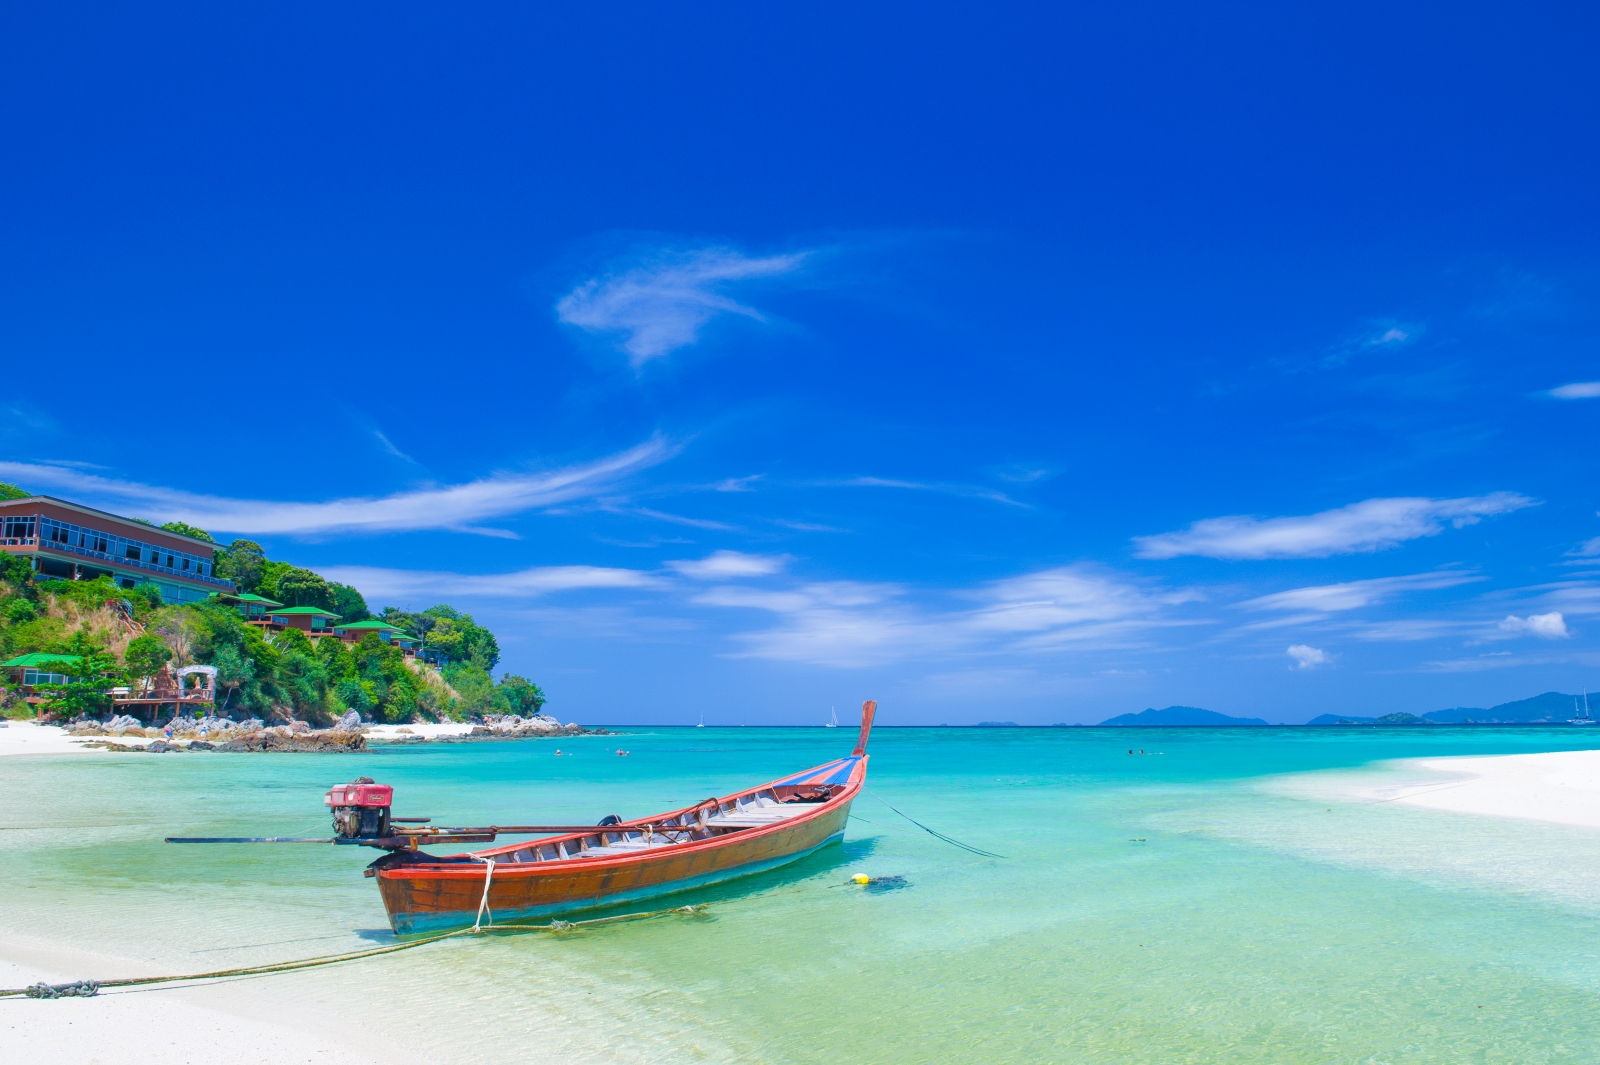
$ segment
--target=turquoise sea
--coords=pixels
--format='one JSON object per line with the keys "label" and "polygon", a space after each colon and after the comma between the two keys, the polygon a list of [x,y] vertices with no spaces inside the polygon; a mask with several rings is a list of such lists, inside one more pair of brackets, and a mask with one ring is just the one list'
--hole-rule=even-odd
{"label": "turquoise sea", "polygon": [[[915,819],[1003,858],[983,858],[934,839],[864,794],[845,841],[782,871],[675,898],[712,904],[698,917],[671,916],[562,933],[457,940],[344,966],[257,979],[263,997],[325,1013],[338,1004],[354,1027],[406,1034],[406,1044],[435,1061],[489,1063],[553,1056],[572,1061],[833,1063],[847,1062],[1210,1063],[1595,1062],[1600,1047],[1600,832],[1420,810],[1361,797],[1375,787],[1440,778],[1395,760],[1424,756],[1520,753],[1593,747],[1595,738],[1556,728],[1305,729],[879,729],[873,735],[869,788]],[[328,847],[173,847],[162,836],[325,833],[324,788],[363,773],[396,786],[396,813],[463,823],[514,819],[590,823],[607,813],[642,816],[847,754],[855,729],[637,728],[615,737],[381,748],[364,755],[126,755],[8,758],[0,766],[0,852],[7,882],[0,934],[66,943],[179,973],[317,954],[391,939],[374,884],[359,874],[370,852]],[[879,892],[844,883],[852,873],[905,877],[906,887]]]}

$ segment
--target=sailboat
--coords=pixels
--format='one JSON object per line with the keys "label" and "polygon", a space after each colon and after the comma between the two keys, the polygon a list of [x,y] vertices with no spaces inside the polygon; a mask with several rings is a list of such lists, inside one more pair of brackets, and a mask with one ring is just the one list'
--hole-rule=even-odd
{"label": "sailboat", "polygon": [[836,710],[832,707],[830,707],[831,721],[826,723],[824,727],[833,728],[839,727],[837,719]]}
{"label": "sailboat", "polygon": [[703,708],[700,713],[700,719],[696,727],[701,728],[705,728],[703,717],[704,719],[704,713]]}
{"label": "sailboat", "polygon": [[1590,716],[1587,700],[1587,692],[1585,687],[1581,710],[1578,706],[1578,702],[1575,697],[1575,717],[1569,720],[1568,724],[1575,725],[1594,725],[1597,721]]}

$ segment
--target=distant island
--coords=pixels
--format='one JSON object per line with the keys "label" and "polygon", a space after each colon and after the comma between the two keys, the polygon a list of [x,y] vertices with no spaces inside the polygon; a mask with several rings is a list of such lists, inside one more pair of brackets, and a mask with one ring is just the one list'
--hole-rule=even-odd
{"label": "distant island", "polygon": [[1269,723],[1261,719],[1235,717],[1196,707],[1170,706],[1163,709],[1150,708],[1136,714],[1123,714],[1101,722],[1100,726],[1199,726],[1222,727],[1265,727]]}
{"label": "distant island", "polygon": [[1394,713],[1378,717],[1324,714],[1309,721],[1309,725],[1373,724],[1386,725],[1461,724],[1516,724],[1565,723],[1575,716],[1575,696],[1552,691],[1527,699],[1509,702],[1486,708],[1459,707],[1429,712],[1419,716],[1405,713]]}

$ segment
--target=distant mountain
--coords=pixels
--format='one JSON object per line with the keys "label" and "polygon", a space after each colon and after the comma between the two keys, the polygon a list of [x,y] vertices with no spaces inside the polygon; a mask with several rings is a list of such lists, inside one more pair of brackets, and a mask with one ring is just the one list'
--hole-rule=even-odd
{"label": "distant mountain", "polygon": [[1314,726],[1330,725],[1425,725],[1434,723],[1422,717],[1401,712],[1397,712],[1375,718],[1346,715],[1323,714],[1306,723]]}
{"label": "distant mountain", "polygon": [[1345,715],[1323,714],[1309,721],[1308,725],[1377,724],[1545,723],[1563,723],[1574,717],[1574,696],[1557,692],[1548,692],[1529,699],[1510,702],[1487,708],[1460,707],[1426,713],[1418,717],[1410,714],[1396,713],[1376,718]]}
{"label": "distant mountain", "polygon": [[1564,722],[1574,717],[1575,696],[1552,691],[1528,699],[1500,704],[1487,709],[1461,708],[1431,712],[1423,715],[1427,720],[1438,723],[1519,723]]}
{"label": "distant mountain", "polygon": [[1020,727],[1016,722],[1008,721],[984,721],[978,723],[977,727]]}
{"label": "distant mountain", "polygon": [[1137,714],[1125,714],[1100,722],[1103,726],[1268,726],[1262,719],[1234,717],[1200,708],[1180,706],[1171,706],[1163,709],[1149,709]]}

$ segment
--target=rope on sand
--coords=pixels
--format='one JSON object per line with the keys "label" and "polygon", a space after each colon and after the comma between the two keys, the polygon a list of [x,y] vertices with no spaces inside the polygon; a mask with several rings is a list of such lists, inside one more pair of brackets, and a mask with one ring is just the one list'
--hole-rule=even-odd
{"label": "rope on sand", "polygon": [[42,982],[24,988],[0,989],[0,998],[27,998],[50,999],[68,997],[93,997],[100,989],[186,982],[233,977],[274,974],[348,962],[394,953],[466,935],[484,935],[501,932],[563,932],[575,928],[671,914],[695,915],[706,909],[706,903],[571,922],[554,920],[545,925],[527,925],[511,924],[479,928],[475,926],[398,944],[255,966],[240,967],[204,973],[93,981],[84,981],[55,985]]}

